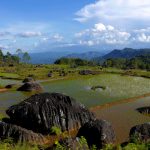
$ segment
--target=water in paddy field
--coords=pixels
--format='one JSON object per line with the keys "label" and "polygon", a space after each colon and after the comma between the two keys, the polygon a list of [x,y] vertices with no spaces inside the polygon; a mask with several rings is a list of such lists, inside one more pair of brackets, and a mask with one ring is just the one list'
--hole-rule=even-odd
{"label": "water in paddy field", "polygon": [[146,122],[150,122],[150,117],[142,114],[135,110],[140,107],[150,106],[150,97],[145,97],[147,98],[142,98],[132,102],[127,103],[119,104],[109,107],[105,108],[106,109],[101,109],[94,111],[95,114],[97,118],[102,119],[104,119],[110,122],[111,122],[116,134],[117,138],[117,142],[120,143],[127,141],[128,141],[128,139],[129,133],[131,128],[136,125],[145,123]]}
{"label": "water in paddy field", "polygon": [[9,79],[4,79],[0,78],[0,85],[4,86],[10,84],[20,84],[21,82],[22,81]]}
{"label": "water in paddy field", "polygon": [[[41,83],[44,89],[43,93],[44,92],[58,92],[63,93],[72,97],[81,102],[88,107],[90,107],[107,103],[117,101],[128,98],[135,97],[142,95],[146,93],[150,93],[150,80],[148,79],[139,77],[123,76],[111,74],[100,74],[102,75],[88,77],[84,77],[76,79],[68,80],[62,80],[50,82]],[[150,106],[150,96],[145,98],[139,98],[138,100],[126,103],[121,104],[117,104],[111,107],[108,105],[103,109],[92,109],[97,118],[106,120],[112,123],[114,129],[116,133],[118,143],[128,140],[129,130],[135,125],[144,123],[150,121],[150,116],[145,116],[136,111],[137,108],[146,106]],[[14,91],[10,91],[8,92],[0,93],[0,113],[4,113],[7,107],[20,102],[24,100],[25,98],[30,97],[33,93]],[[10,80],[4,80],[0,79],[0,83],[4,86],[4,85],[17,83],[19,84],[22,82]],[[91,90],[92,86],[99,86],[106,87],[105,91],[104,89]]]}
{"label": "water in paddy field", "polygon": [[[50,82],[41,83],[44,89],[43,93],[44,92],[58,92],[63,93],[72,97],[81,102],[88,107],[90,107],[106,103],[123,99],[131,97],[133,97],[147,93],[150,93],[150,80],[145,78],[137,77],[123,76],[111,74],[100,74],[102,75],[88,77],[84,77],[76,79],[68,80],[62,80]],[[10,106],[19,102],[32,95],[33,93],[20,92],[16,91],[10,91],[8,92],[0,93],[0,110],[3,110]],[[21,81],[6,80],[0,79],[1,84],[4,85],[15,83],[19,83]],[[107,88],[105,90],[99,89],[95,90],[91,90],[92,85],[93,86],[103,86]]]}
{"label": "water in paddy field", "polygon": [[[79,101],[83,103],[88,107],[102,104],[126,98],[133,97],[144,94],[145,93],[149,93],[150,91],[150,80],[148,79],[136,77],[130,77],[117,75],[107,74],[102,74],[104,75],[94,76],[90,78],[72,80],[64,81],[53,82],[48,84],[49,83],[44,83],[45,91],[50,92],[59,92],[67,94],[73,97]],[[104,90],[91,90],[92,85],[93,86],[99,86],[97,85],[106,87],[106,89]]]}

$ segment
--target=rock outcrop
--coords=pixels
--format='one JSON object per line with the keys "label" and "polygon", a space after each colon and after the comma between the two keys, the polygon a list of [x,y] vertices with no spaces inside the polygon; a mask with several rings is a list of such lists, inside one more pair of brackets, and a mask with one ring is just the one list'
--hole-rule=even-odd
{"label": "rock outcrop", "polygon": [[29,92],[34,91],[42,91],[42,88],[40,84],[35,82],[26,82],[26,83],[22,85],[22,86],[17,89],[19,91],[25,91]]}
{"label": "rock outcrop", "polygon": [[79,71],[79,74],[82,75],[93,75],[100,74],[100,71],[87,70],[83,70]]}
{"label": "rock outcrop", "polygon": [[107,144],[112,144],[114,143],[116,138],[115,135],[114,131],[110,123],[104,120],[91,120],[93,121],[89,121],[89,122],[84,124],[79,130],[78,135],[77,133],[77,137],[82,137],[82,135],[86,139],[89,146],[90,147],[92,147],[94,145],[99,149],[106,145]]}
{"label": "rock outcrop", "polygon": [[10,124],[3,122],[0,121],[0,137],[3,141],[3,139],[7,139],[9,138],[13,139],[14,142],[28,142],[34,144],[43,144],[47,141],[46,140],[43,135],[35,133],[31,131],[15,125]]}
{"label": "rock outcrop", "polygon": [[10,89],[18,85],[15,84],[10,84],[5,86],[6,89]]}
{"label": "rock outcrop", "polygon": [[130,139],[131,141],[135,139],[136,137],[136,139],[141,141],[144,142],[150,142],[150,122],[146,123],[140,125],[137,125],[131,128],[130,133]]}
{"label": "rock outcrop", "polygon": [[13,124],[20,126],[38,133],[42,133],[42,134],[46,135],[50,133],[50,129],[54,126],[58,127],[63,131],[75,128],[78,128],[87,122],[93,119],[94,118],[93,114],[86,109],[85,106],[77,102],[72,98],[68,96],[62,95],[64,94],[54,93],[41,93],[43,94],[38,94],[34,95],[22,102],[17,105],[11,106],[6,112],[10,118]]}
{"label": "rock outcrop", "polygon": [[28,77],[24,79],[23,82],[24,83],[30,82],[34,82],[35,81],[32,77]]}
{"label": "rock outcrop", "polygon": [[49,77],[53,77],[53,75],[50,71],[47,76]]}
{"label": "rock outcrop", "polygon": [[91,90],[92,90],[96,91],[94,90],[99,89],[105,90],[107,88],[104,86],[93,86],[92,85]]}
{"label": "rock outcrop", "polygon": [[150,115],[150,105],[149,107],[145,107],[139,108],[136,110],[142,114],[146,115]]}

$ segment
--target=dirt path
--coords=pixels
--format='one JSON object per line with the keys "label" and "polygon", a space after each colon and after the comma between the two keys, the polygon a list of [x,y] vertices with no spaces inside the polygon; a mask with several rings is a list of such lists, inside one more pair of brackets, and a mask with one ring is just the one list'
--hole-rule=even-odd
{"label": "dirt path", "polygon": [[8,89],[4,88],[2,89],[0,89],[0,92],[4,92],[8,91]]}
{"label": "dirt path", "polygon": [[138,96],[134,97],[121,100],[108,103],[102,105],[94,106],[96,107],[91,107],[90,110],[94,112],[95,111],[99,110],[100,109],[104,109],[108,107],[111,107],[112,106],[121,104],[126,103],[132,102],[137,100],[140,99],[147,97],[149,97],[150,95],[150,93],[148,93]]}

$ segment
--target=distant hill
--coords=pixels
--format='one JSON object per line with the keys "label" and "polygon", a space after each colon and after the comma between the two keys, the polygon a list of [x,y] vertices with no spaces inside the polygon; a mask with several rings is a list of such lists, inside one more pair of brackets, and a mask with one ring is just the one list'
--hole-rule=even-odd
{"label": "distant hill", "polygon": [[[112,58],[132,58],[136,56],[145,55],[150,54],[150,49],[136,49],[126,48],[122,50],[114,50],[109,53],[105,55],[105,53],[101,52],[97,51],[99,50],[94,51],[94,49],[91,49],[88,51],[81,50],[81,47],[79,50],[78,47],[73,47],[69,50],[65,51],[64,47],[62,50],[63,51],[58,51],[57,49],[53,51],[48,52],[34,53],[30,53],[31,59],[31,63],[34,64],[51,64],[55,62],[58,59],[62,57],[69,58],[78,58],[87,60],[91,60],[97,62],[103,62],[107,59]],[[72,53],[75,52],[77,53]],[[84,47],[83,48],[84,50]]]}
{"label": "distant hill", "polygon": [[[73,56],[77,58],[78,57],[80,58],[84,56],[87,58],[85,59],[89,59],[94,57],[98,57],[102,55],[102,53],[98,52],[100,50],[97,48],[85,46],[80,46],[58,47],[49,49],[49,46],[48,44],[46,49],[42,49],[42,48],[39,50],[44,52],[36,53],[30,53],[31,59],[31,63],[36,64],[51,64],[55,62],[57,58],[58,60],[59,58],[68,56],[68,57],[72,58]],[[48,49],[50,50],[47,52],[44,51],[47,50]],[[105,52],[103,55],[106,54]],[[46,45],[45,46],[46,48]]]}
{"label": "distant hill", "polygon": [[126,48],[122,50],[114,50],[107,54],[103,56],[103,59],[116,58],[129,58],[127,59],[132,58],[136,56],[145,55],[150,54],[150,49],[138,49]]}
{"label": "distant hill", "polygon": [[31,61],[32,64],[53,64],[56,60],[69,54],[69,52],[45,52],[41,53],[30,53]]}
{"label": "distant hill", "polygon": [[96,57],[100,57],[104,55],[102,52],[90,51],[91,52],[77,53],[73,53],[66,56],[64,57],[69,58],[78,58],[88,60],[90,60]]}

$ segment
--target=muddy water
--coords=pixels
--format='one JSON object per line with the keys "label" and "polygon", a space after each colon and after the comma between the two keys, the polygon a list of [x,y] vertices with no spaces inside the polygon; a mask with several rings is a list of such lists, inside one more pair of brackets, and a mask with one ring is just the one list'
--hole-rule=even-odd
{"label": "muddy water", "polygon": [[[150,93],[150,80],[148,79],[137,77],[133,77],[123,76],[111,74],[103,74],[96,76],[92,76],[89,78],[81,78],[70,80],[62,80],[58,81],[41,83],[44,89],[43,93],[44,92],[58,92],[63,93],[72,97],[86,106],[90,108],[91,107],[108,103],[113,102],[119,101],[123,99],[134,97],[145,94],[146,93]],[[130,128],[135,125],[150,121],[150,117],[143,115],[134,110],[137,108],[150,105],[150,97],[145,98],[141,98],[136,101],[128,103],[119,104],[103,109],[99,109],[95,111],[97,118],[108,120],[112,123],[117,135],[117,141],[120,142],[126,141],[128,138]],[[19,92],[14,90],[15,91],[11,91],[0,93],[0,113],[4,113],[7,108],[12,105],[20,102],[34,93]],[[0,84],[4,86],[8,84],[20,84],[20,81],[10,80],[6,80],[0,79]],[[93,86],[98,86],[96,85],[105,86],[107,90],[98,90],[94,91],[90,89]]]}
{"label": "muddy water", "polygon": [[100,109],[93,112],[95,113],[97,118],[102,119],[104,119],[110,121],[112,124],[117,136],[117,142],[120,143],[128,140],[129,132],[132,126],[133,127],[135,125],[141,124],[146,122],[150,122],[150,117],[139,113],[140,112],[136,111],[137,108],[146,106],[150,106],[150,97],[146,97],[146,98],[135,100],[137,101],[127,103],[119,104],[114,105],[114,106],[107,107],[104,109]]}

